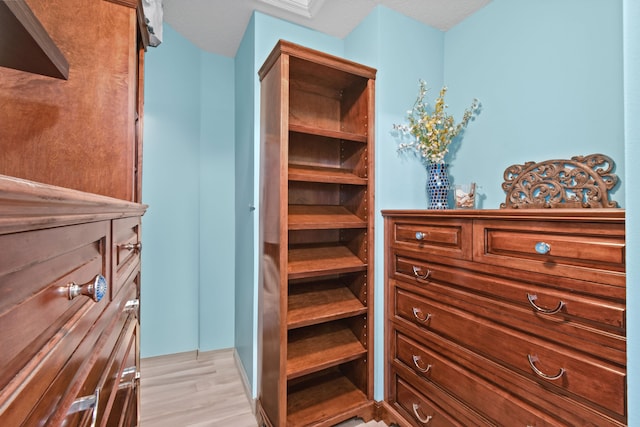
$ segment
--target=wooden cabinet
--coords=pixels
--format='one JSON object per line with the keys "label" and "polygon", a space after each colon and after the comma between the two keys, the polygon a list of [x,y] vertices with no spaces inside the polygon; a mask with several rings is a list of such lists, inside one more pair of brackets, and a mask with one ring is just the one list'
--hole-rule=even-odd
{"label": "wooden cabinet", "polygon": [[148,38],[140,0],[21,0],[0,2],[0,39],[8,41],[0,54],[0,256],[0,363],[0,426],[60,425],[77,426],[94,425],[103,426],[138,426],[140,242],[140,219],[146,207],[140,203],[144,52]]}
{"label": "wooden cabinet", "polygon": [[384,211],[387,308],[386,397],[388,408],[400,425],[507,425],[570,426],[579,425],[626,426],[625,224],[623,209],[524,209],[492,211]]}
{"label": "wooden cabinet", "polygon": [[260,422],[272,426],[330,426],[355,416],[371,420],[373,412],[373,198],[374,69],[280,40],[259,72],[261,83],[261,250],[259,327],[260,331],[260,367],[258,417]]}
{"label": "wooden cabinet", "polygon": [[[63,80],[0,66],[0,105],[0,174],[17,177],[34,181],[137,202],[141,201],[141,153],[143,104],[144,38],[146,27],[140,28],[139,18],[143,13],[139,0],[27,0],[26,3],[68,62],[68,80]],[[8,25],[0,27],[0,39],[14,40]]]}
{"label": "wooden cabinet", "polygon": [[[132,426],[138,424],[139,321],[138,323],[140,260],[138,252],[128,257],[126,270],[118,269],[118,236],[122,236],[122,224],[138,224],[146,206],[6,177],[0,175],[0,246],[4,249],[0,261],[0,322],[3,326],[0,336],[2,371],[0,378],[0,425],[90,425],[95,412],[98,426]],[[127,239],[138,248],[141,237]],[[81,285],[81,292],[73,292]]]}

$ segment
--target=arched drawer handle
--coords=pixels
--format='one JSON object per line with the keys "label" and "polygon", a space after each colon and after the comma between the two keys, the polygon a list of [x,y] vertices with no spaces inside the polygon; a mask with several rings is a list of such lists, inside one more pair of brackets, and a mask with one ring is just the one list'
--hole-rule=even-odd
{"label": "arched drawer handle", "polygon": [[98,302],[103,298],[107,290],[107,282],[103,275],[98,274],[92,281],[79,285],[74,282],[69,283],[66,287],[66,291],[68,299],[71,300],[80,295],[84,295],[90,297],[93,301]]}
{"label": "arched drawer handle", "polygon": [[415,416],[421,423],[426,424],[430,422],[432,418],[432,415],[428,416],[425,418],[420,415],[418,411],[420,410],[419,404],[415,403],[413,403],[412,408],[413,406],[413,411]]}
{"label": "arched drawer handle", "polygon": [[539,254],[540,254],[544,255],[549,253],[551,248],[551,247],[548,243],[544,242],[540,241],[542,242],[537,242],[535,245],[535,251]]}
{"label": "arched drawer handle", "polygon": [[94,394],[92,395],[82,397],[75,400],[67,412],[67,415],[71,415],[78,412],[82,412],[92,408],[92,421],[89,427],[95,427],[97,419],[98,409],[100,390],[96,389]]}
{"label": "arched drawer handle", "polygon": [[414,307],[412,311],[413,311],[413,314],[416,319],[423,323],[425,323],[430,320],[431,316],[431,314],[427,314],[426,316],[420,316],[424,314],[423,313],[421,309]]}
{"label": "arched drawer handle", "polygon": [[423,240],[426,236],[426,234],[422,232],[419,231],[415,233],[415,236],[416,240]]}
{"label": "arched drawer handle", "polygon": [[553,381],[559,379],[563,376],[565,372],[565,368],[561,368],[557,375],[550,375],[546,374],[540,370],[535,366],[535,362],[539,359],[535,356],[527,355],[528,361],[531,368],[535,374],[544,379]]}
{"label": "arched drawer handle", "polygon": [[125,304],[123,311],[134,311],[138,309],[140,305],[140,303],[139,299],[131,299],[133,300],[128,300]]}
{"label": "arched drawer handle", "polygon": [[537,295],[527,293],[527,298],[531,306],[538,312],[542,314],[548,315],[552,315],[558,313],[565,305],[564,301],[560,301],[557,306],[553,309],[546,309],[539,306],[533,302],[537,299]]}
{"label": "arched drawer handle", "polygon": [[119,245],[119,248],[122,249],[132,251],[130,250],[135,250],[136,252],[140,252],[141,250],[141,246],[142,246],[141,242],[136,242],[138,243],[128,243]]}
{"label": "arched drawer handle", "polygon": [[426,274],[423,275],[422,276],[420,267],[414,266],[413,267],[413,272],[415,277],[421,279],[426,279],[430,276],[431,272],[428,268]]}
{"label": "arched drawer handle", "polygon": [[429,372],[432,366],[431,364],[428,364],[426,368],[421,367],[419,363],[421,361],[421,357],[417,355],[413,355],[412,358],[413,358],[413,362],[416,368],[421,372],[425,373]]}

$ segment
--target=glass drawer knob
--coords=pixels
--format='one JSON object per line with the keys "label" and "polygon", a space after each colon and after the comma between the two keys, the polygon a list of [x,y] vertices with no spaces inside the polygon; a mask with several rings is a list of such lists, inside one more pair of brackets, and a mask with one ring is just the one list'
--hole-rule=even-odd
{"label": "glass drawer knob", "polygon": [[539,254],[544,254],[542,255],[549,253],[550,249],[551,249],[550,245],[544,242],[537,242],[535,246],[535,251]]}
{"label": "glass drawer knob", "polygon": [[69,301],[80,295],[84,295],[90,297],[93,301],[98,302],[103,298],[107,290],[107,282],[103,275],[98,274],[92,281],[79,285],[74,282],[69,283],[67,286],[67,294]]}
{"label": "glass drawer knob", "polygon": [[425,236],[425,234],[421,232],[416,232],[415,237],[418,240],[423,240]]}

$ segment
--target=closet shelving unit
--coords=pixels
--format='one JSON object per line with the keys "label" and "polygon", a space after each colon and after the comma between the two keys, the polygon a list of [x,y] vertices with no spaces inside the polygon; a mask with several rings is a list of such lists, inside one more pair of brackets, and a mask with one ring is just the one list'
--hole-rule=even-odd
{"label": "closet shelving unit", "polygon": [[373,418],[373,211],[373,171],[375,69],[281,40],[275,47],[259,72],[261,83],[261,229],[260,344],[258,416],[261,426],[329,426],[356,416],[367,420]]}

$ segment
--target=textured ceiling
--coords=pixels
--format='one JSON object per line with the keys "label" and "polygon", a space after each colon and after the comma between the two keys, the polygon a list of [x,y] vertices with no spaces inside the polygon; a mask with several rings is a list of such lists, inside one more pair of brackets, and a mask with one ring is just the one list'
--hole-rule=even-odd
{"label": "textured ceiling", "polygon": [[274,6],[275,1],[266,2],[262,0],[163,0],[164,10],[164,21],[181,34],[203,50],[229,57],[234,57],[253,11],[256,10],[343,39],[378,5],[385,6],[442,31],[446,31],[490,2],[489,0],[315,0],[316,8],[312,0],[285,0],[285,3],[299,3],[310,6],[310,10],[315,13],[311,18]]}

